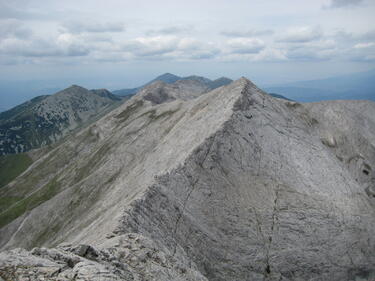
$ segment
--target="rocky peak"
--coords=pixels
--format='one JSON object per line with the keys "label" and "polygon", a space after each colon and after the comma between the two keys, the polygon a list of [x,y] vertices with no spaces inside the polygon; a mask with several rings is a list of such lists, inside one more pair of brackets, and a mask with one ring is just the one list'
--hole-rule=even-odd
{"label": "rocky peak", "polygon": [[145,100],[149,101],[154,104],[159,104],[171,101],[178,99],[185,100],[191,99],[199,96],[205,92],[207,92],[208,88],[205,84],[199,81],[195,80],[179,80],[171,84],[160,81],[156,81],[142,89],[137,95],[141,97]]}
{"label": "rocky peak", "polygon": [[39,97],[32,100],[1,114],[0,127],[0,155],[5,154],[25,152],[31,149],[54,143],[55,142],[70,132],[78,128],[83,124],[89,122],[91,118],[97,118],[97,116],[106,112],[114,106],[118,105],[121,99],[104,89],[90,91],[77,85],[73,85],[52,95]]}
{"label": "rocky peak", "polygon": [[[305,105],[274,98],[263,92],[250,81],[243,77],[230,84],[205,93],[189,93],[191,82],[171,84],[155,83],[140,91],[137,95],[43,157],[13,182],[0,189],[0,197],[19,201],[6,200],[0,211],[0,247],[13,250],[0,253],[0,277],[11,280],[35,274],[35,279],[68,280],[77,277],[92,280],[108,277],[121,280],[144,280],[145,276],[151,280],[205,281],[244,280],[294,281],[299,280],[374,280],[375,219],[374,184],[375,158],[375,104],[344,102]],[[31,248],[40,247],[30,251],[13,249],[19,247]]]}
{"label": "rocky peak", "polygon": [[180,77],[170,73],[165,73],[155,78],[154,81],[162,81],[168,83],[173,83],[178,80],[181,79]]}
{"label": "rocky peak", "polygon": [[68,91],[70,90],[81,91],[87,91],[87,89],[81,86],[74,84],[72,85],[66,89],[64,90]]}

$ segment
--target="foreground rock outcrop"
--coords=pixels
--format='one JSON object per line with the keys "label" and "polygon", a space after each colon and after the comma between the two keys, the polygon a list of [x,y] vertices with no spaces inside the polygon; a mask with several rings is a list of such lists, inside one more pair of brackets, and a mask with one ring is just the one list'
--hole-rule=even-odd
{"label": "foreground rock outcrop", "polygon": [[[195,86],[166,86],[158,82],[147,87],[126,103],[39,159],[22,175],[0,190],[0,197],[10,199],[0,207],[0,245],[4,251],[0,255],[0,276],[5,280],[28,278],[34,280],[94,280],[373,280],[375,276],[375,215],[374,211],[375,123],[375,103],[340,101],[306,105],[274,98],[264,93],[243,77],[229,85],[204,94]],[[189,89],[178,94],[180,88]]]}
{"label": "foreground rock outcrop", "polygon": [[0,274],[4,280],[81,280],[89,281],[94,280],[100,281],[107,280],[137,280],[141,281],[148,280],[158,280],[162,281],[175,280],[184,280],[205,281],[207,280],[192,263],[185,259],[180,259],[172,255],[168,249],[159,247],[151,240],[134,233],[128,233],[127,235],[117,236],[105,242],[105,248],[95,248],[89,245],[82,244],[73,246],[69,244],[63,244],[55,249],[35,248],[30,252],[21,249],[17,249],[2,253],[0,253]]}

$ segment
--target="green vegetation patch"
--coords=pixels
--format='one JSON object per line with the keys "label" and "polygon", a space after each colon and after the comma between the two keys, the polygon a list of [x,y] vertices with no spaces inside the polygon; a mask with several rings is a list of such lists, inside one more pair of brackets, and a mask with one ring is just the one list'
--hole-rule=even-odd
{"label": "green vegetation patch", "polygon": [[33,162],[31,158],[25,153],[20,153],[22,154],[16,154],[6,155],[0,156],[0,189],[3,185],[4,186],[10,182],[27,169],[32,163]]}
{"label": "green vegetation patch", "polygon": [[41,188],[33,193],[29,196],[21,200],[14,204],[9,208],[0,214],[0,228],[6,225],[25,213],[25,212],[30,211],[41,204],[47,201],[59,193],[60,189],[60,185],[55,178],[49,182]]}
{"label": "green vegetation patch", "polygon": [[1,197],[0,198],[0,213],[5,210],[10,206],[14,204],[20,200],[24,198],[20,196],[3,196]]}
{"label": "green vegetation patch", "polygon": [[156,113],[150,115],[150,119],[155,120],[162,119],[160,118],[168,117],[168,118],[176,112],[179,110],[177,109],[175,110],[171,110],[165,111],[161,113],[158,115],[154,114]]}

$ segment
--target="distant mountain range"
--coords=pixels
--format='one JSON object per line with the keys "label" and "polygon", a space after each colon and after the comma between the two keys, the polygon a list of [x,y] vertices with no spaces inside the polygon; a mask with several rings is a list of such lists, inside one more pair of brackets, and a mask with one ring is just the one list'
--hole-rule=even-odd
{"label": "distant mountain range", "polygon": [[[119,105],[125,100],[130,98],[136,93],[142,89],[147,89],[148,86],[157,87],[159,90],[158,100],[152,100],[153,103],[158,103],[165,100],[164,92],[169,92],[169,99],[174,99],[173,93],[193,93],[200,94],[231,83],[231,79],[224,77],[213,80],[204,77],[192,75],[185,77],[180,77],[170,73],[166,73],[159,76],[147,83],[139,87],[130,89],[125,89],[111,92],[105,89],[88,90],[82,87],[75,85],[58,92],[52,95],[44,95],[38,96],[11,109],[0,113],[0,155],[19,153],[26,152],[32,149],[37,148],[54,143],[72,131],[82,127],[91,123],[108,111]],[[277,94],[270,94],[279,98],[286,98]],[[182,95],[177,98],[184,98]]]}
{"label": "distant mountain range", "polygon": [[282,84],[263,88],[266,92],[270,92],[280,94],[294,100],[301,102],[315,102],[325,100],[375,100],[375,70],[333,77],[325,79],[304,81]]}
{"label": "distant mountain range", "polygon": [[132,97],[135,93],[148,86],[160,82],[157,86],[160,90],[160,99],[163,100],[163,94],[165,91],[182,93],[187,92],[195,92],[199,94],[206,92],[224,85],[230,84],[232,80],[224,77],[214,80],[199,76],[180,77],[169,73],[166,73],[157,77],[144,85],[136,88],[119,90],[112,93],[106,89],[88,90],[82,87],[75,85],[51,95],[44,95],[38,96],[11,109],[0,113],[0,155],[19,153],[26,152],[32,149],[37,148],[54,143],[72,131],[82,127],[94,121],[105,113],[122,103],[123,101]]}
{"label": "distant mountain range", "polygon": [[134,94],[144,87],[151,84],[156,81],[160,81],[164,82],[168,84],[174,83],[180,80],[189,80],[198,81],[205,85],[208,89],[214,89],[228,84],[234,81],[230,79],[225,77],[222,77],[215,80],[211,80],[207,78],[199,76],[191,75],[193,76],[181,77],[170,73],[166,73],[164,74],[159,76],[145,84],[141,86],[135,88],[131,88],[112,91],[113,94],[121,96],[125,96]]}
{"label": "distant mountain range", "polygon": [[[112,108],[120,104],[124,99],[128,99],[142,89],[158,81],[165,83],[159,85],[161,95],[159,99],[163,100],[162,95],[163,91],[194,91],[201,93],[232,83],[231,79],[224,77],[213,80],[200,76],[194,75],[183,77],[168,73],[159,76],[145,84],[138,87],[118,90],[111,92],[105,89],[89,90],[75,85],[53,95],[41,95],[9,110],[0,113],[0,155],[24,152],[28,150],[52,143],[84,124],[88,124]],[[317,80],[303,81],[262,88],[274,97],[302,102],[314,102],[323,100],[354,99],[375,100],[375,70],[366,72]],[[188,83],[181,83],[181,81],[192,81]],[[169,89],[166,85],[172,85]]]}
{"label": "distant mountain range", "polygon": [[[290,99],[302,102],[312,102],[324,100],[351,99],[356,99],[375,100],[375,70],[357,73],[333,77],[325,79],[301,81],[297,82],[267,85],[262,87],[266,92],[284,96]],[[28,99],[30,99],[38,95],[44,95],[56,92],[64,88],[64,84],[60,81],[46,81],[0,81],[0,112],[4,111]],[[128,88],[112,91],[113,95],[126,96],[134,94],[145,86],[157,81],[162,81],[169,84],[183,79],[198,80],[206,84],[209,88],[213,89],[230,83],[232,80],[224,77],[214,80],[199,76],[191,75],[193,76],[182,77],[169,73],[165,73],[152,80],[147,83],[134,88]]]}
{"label": "distant mountain range", "polygon": [[[209,79],[205,77],[193,75],[182,77],[170,73],[166,73],[159,76],[145,84],[136,88],[132,88],[117,90],[112,91],[113,94],[124,97],[127,96],[132,96],[145,87],[152,84],[157,81],[163,82],[167,84],[171,84],[175,83],[179,81],[189,80],[199,82],[202,86],[206,87],[206,91],[212,90],[229,84],[233,82],[233,80],[226,77],[221,77],[217,79],[213,80]],[[275,93],[269,93],[270,95],[275,97],[285,99],[289,99],[282,95]]]}
{"label": "distant mountain range", "polygon": [[92,120],[96,120],[97,117],[121,103],[122,98],[115,95],[104,89],[94,90],[88,90],[79,86],[74,85],[53,95],[45,95],[36,97],[26,102],[7,111],[0,113],[0,155],[24,152],[29,150],[53,143],[64,136],[69,132]]}

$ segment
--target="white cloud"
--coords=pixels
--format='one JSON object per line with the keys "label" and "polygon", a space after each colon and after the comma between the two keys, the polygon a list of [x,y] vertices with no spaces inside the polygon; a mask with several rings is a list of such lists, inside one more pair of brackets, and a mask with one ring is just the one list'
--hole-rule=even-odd
{"label": "white cloud", "polygon": [[62,34],[55,40],[45,40],[41,38],[34,38],[27,40],[16,38],[8,38],[0,42],[0,54],[12,55],[20,57],[55,57],[78,56],[84,56],[89,54],[90,50],[81,42],[75,38],[70,34]]}
{"label": "white cloud", "polygon": [[179,40],[178,45],[178,49],[183,50],[196,50],[201,48],[202,44],[203,43],[197,40],[198,39],[190,38],[183,38]]}
{"label": "white cloud", "polygon": [[123,46],[123,50],[129,52],[133,53],[139,56],[150,56],[161,55],[172,52],[177,48],[178,42],[178,38],[173,36],[156,36],[154,37],[140,37],[127,41]]}
{"label": "white cloud", "polygon": [[[86,11],[75,9],[63,11],[67,18],[62,17],[63,13],[58,13],[65,4],[60,5],[60,9],[52,10],[59,5],[50,4],[48,11],[52,11],[48,23],[45,18],[36,21],[34,17],[23,17],[13,9],[16,5],[11,4],[12,8],[5,11],[5,20],[0,20],[0,56],[9,58],[5,61],[18,63],[27,58],[37,58],[39,64],[52,59],[75,60],[78,65],[81,61],[93,62],[102,61],[144,61],[167,60],[171,62],[184,60],[198,60],[202,59],[217,61],[225,60],[272,61],[291,61],[306,60],[310,61],[326,59],[349,60],[352,58],[370,57],[375,35],[375,31],[364,28],[359,30],[353,29],[341,36],[334,36],[335,29],[330,29],[322,22],[320,26],[298,26],[303,16],[285,20],[285,14],[275,19],[275,23],[260,25],[265,19],[254,16],[253,20],[246,22],[240,18],[231,22],[230,18],[226,21],[215,21],[215,17],[198,21],[188,17],[180,17],[176,20],[174,14],[168,13],[169,17],[159,17],[156,22],[147,15],[137,18],[128,12],[126,17],[112,15],[110,19],[100,16],[103,12],[93,9]],[[331,14],[320,10],[323,0],[319,4],[305,4],[314,9],[316,13]],[[353,5],[355,1],[330,1],[333,6]],[[39,11],[31,6],[25,7],[24,12]],[[176,15],[184,15],[183,11],[178,10]],[[271,10],[269,16],[278,14]],[[265,26],[261,29],[253,28],[258,26]],[[126,33],[125,30],[124,19],[126,19]],[[16,16],[20,19],[9,19]],[[331,13],[341,13],[339,10]],[[57,14],[57,19],[51,20]],[[299,10],[304,11],[301,5]]]}
{"label": "white cloud", "polygon": [[121,51],[131,54],[136,58],[143,58],[141,59],[149,58],[154,60],[159,59],[163,60],[168,59],[184,60],[195,59],[207,59],[212,58],[218,54],[220,50],[211,44],[199,41],[197,39],[186,37],[181,38],[174,36],[156,36],[152,37],[140,37],[129,40],[122,44]]}
{"label": "white cloud", "polygon": [[346,7],[351,7],[359,5],[363,3],[363,0],[331,0],[330,4],[322,7],[325,8],[332,9]]}
{"label": "white cloud", "polygon": [[125,26],[123,23],[119,22],[102,22],[92,21],[86,20],[88,21],[72,21],[66,22],[63,24],[63,28],[67,31],[71,33],[85,33],[83,32],[92,33],[96,33],[117,32],[121,32],[125,31]]}
{"label": "white cloud", "polygon": [[254,37],[266,35],[271,35],[275,32],[274,31],[270,29],[266,29],[258,30],[253,29],[244,31],[240,30],[235,30],[225,31],[221,31],[220,34],[227,37]]}
{"label": "white cloud", "polygon": [[234,53],[243,54],[250,54],[257,53],[263,49],[265,48],[265,44],[263,40],[256,38],[234,38],[236,39],[231,39],[226,42],[229,48],[230,48],[230,52]]}
{"label": "white cloud", "polygon": [[265,49],[260,52],[260,53],[255,55],[253,59],[255,61],[273,62],[278,61],[284,61],[288,60],[284,50],[273,48],[265,48]]}

